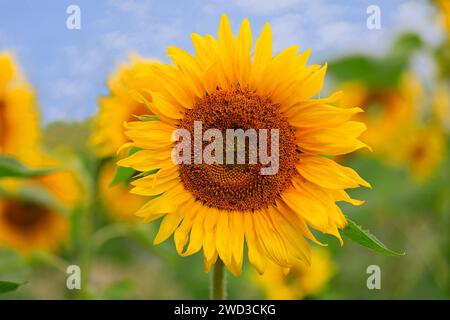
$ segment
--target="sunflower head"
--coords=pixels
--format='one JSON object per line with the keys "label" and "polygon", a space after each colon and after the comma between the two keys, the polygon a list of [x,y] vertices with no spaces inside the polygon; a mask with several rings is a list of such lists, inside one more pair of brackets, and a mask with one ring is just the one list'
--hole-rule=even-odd
{"label": "sunflower head", "polygon": [[433,115],[436,119],[439,124],[448,132],[450,131],[450,95],[449,90],[447,84],[442,84],[435,87],[433,92],[432,101],[432,109]]}
{"label": "sunflower head", "polygon": [[52,208],[40,203],[21,200],[16,198],[0,198],[0,245],[13,249],[25,254],[37,249],[42,250],[51,251],[56,250],[67,237],[69,229],[69,224],[67,218]]}
{"label": "sunflower head", "polygon": [[439,17],[441,23],[443,27],[447,32],[449,35],[450,33],[450,2],[447,0],[435,0],[435,1],[437,5],[440,10],[440,14]]}
{"label": "sunflower head", "polygon": [[345,154],[366,146],[357,137],[366,129],[362,123],[349,121],[353,115],[362,111],[358,108],[344,108],[334,105],[342,96],[341,91],[324,98],[314,99],[321,91],[327,66],[307,65],[309,50],[299,53],[297,46],[290,47],[274,56],[272,52],[272,33],[268,23],[253,46],[249,22],[244,20],[237,36],[233,35],[227,16],[222,16],[217,39],[212,36],[191,35],[196,55],[175,47],[167,48],[173,64],[155,64],[139,75],[139,85],[130,88],[129,94],[148,107],[156,119],[130,122],[126,125],[126,134],[139,151],[120,161],[119,166],[130,167],[144,174],[132,183],[134,193],[152,198],[136,213],[148,222],[164,217],[154,243],[161,243],[173,234],[176,248],[180,255],[191,255],[203,249],[206,271],[220,258],[234,275],[240,274],[243,261],[244,244],[247,245],[249,262],[262,274],[268,261],[289,269],[299,262],[308,263],[310,259],[310,247],[306,239],[316,241],[309,228],[334,235],[341,240],[338,229],[346,227],[346,220],[336,202],[345,201],[358,205],[362,202],[350,198],[344,189],[369,185],[356,172],[333,161],[332,156]]}
{"label": "sunflower head", "polygon": [[440,164],[443,157],[445,146],[445,135],[441,127],[437,124],[423,124],[411,123],[404,131],[402,137],[398,141],[397,148],[392,160],[396,164],[403,167],[406,167],[417,182],[422,182],[433,174]]}
{"label": "sunflower head", "polygon": [[2,153],[17,157],[22,161],[28,163],[35,157],[38,143],[40,139],[39,130],[39,120],[38,113],[36,108],[34,92],[24,80],[18,69],[13,57],[8,53],[0,53],[0,153]]}
{"label": "sunflower head", "polygon": [[366,124],[369,129],[362,136],[364,140],[371,146],[377,155],[383,155],[394,151],[395,146],[390,143],[386,143],[386,141],[391,141],[401,134],[402,127],[409,123],[414,115],[419,111],[418,106],[422,96],[422,89],[420,83],[413,73],[406,72],[402,75],[399,87],[377,88],[371,88],[367,85],[359,82],[347,83],[341,87],[347,93],[339,103],[343,106],[361,106],[365,112],[357,115],[356,119]]}
{"label": "sunflower head", "polygon": [[0,245],[4,246],[25,254],[37,250],[53,251],[59,248],[67,238],[69,234],[69,222],[68,217],[72,210],[84,199],[84,190],[82,181],[77,171],[71,168],[62,169],[62,161],[46,154],[41,153],[33,157],[30,165],[42,168],[48,167],[60,169],[45,175],[27,179],[13,178],[1,179],[0,184],[0,229]]}
{"label": "sunflower head", "polygon": [[[25,253],[38,249],[47,250],[55,250],[68,235],[69,226],[67,218],[64,214],[74,207],[82,197],[81,181],[73,170],[66,170],[62,169],[46,175],[28,179],[1,179],[0,184],[0,244],[19,251]],[[40,133],[37,109],[35,103],[34,93],[23,79],[11,55],[7,53],[0,53],[0,153],[15,157],[30,167],[61,167],[61,161],[42,152],[39,145]],[[42,191],[52,201],[38,201],[35,194],[40,195]],[[24,190],[30,190],[34,197],[23,197]]]}

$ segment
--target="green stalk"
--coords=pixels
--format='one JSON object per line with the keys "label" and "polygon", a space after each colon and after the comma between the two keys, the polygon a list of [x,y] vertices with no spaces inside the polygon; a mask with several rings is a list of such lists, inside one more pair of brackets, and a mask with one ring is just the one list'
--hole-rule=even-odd
{"label": "green stalk", "polygon": [[95,161],[91,170],[89,185],[90,191],[90,197],[87,204],[85,206],[81,223],[80,242],[79,263],[81,271],[81,290],[79,291],[78,298],[83,299],[89,299],[89,275],[92,262],[93,248],[91,248],[94,229],[94,214],[98,208],[97,197],[98,199],[98,177],[103,161]]}
{"label": "green stalk", "polygon": [[220,258],[219,258],[213,267],[213,270],[211,280],[211,299],[216,300],[225,300],[226,298],[226,286],[225,271],[224,264]]}

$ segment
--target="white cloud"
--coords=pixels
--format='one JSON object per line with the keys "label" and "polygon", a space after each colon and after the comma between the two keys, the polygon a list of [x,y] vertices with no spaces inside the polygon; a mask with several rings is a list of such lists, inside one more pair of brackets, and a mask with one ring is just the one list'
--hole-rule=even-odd
{"label": "white cloud", "polygon": [[152,7],[152,2],[147,0],[146,1],[132,0],[109,0],[110,5],[114,8],[123,13],[128,14],[135,16],[140,16],[142,17],[149,13]]}
{"label": "white cloud", "polygon": [[[58,70],[48,70],[50,74],[55,75],[55,79],[51,91],[47,96],[46,121],[62,119],[79,119],[95,112],[99,92],[104,89],[107,76],[113,73],[118,63],[128,61],[130,53],[136,53],[148,58],[153,58],[145,53],[155,52],[155,48],[165,48],[171,43],[175,42],[183,33],[181,20],[173,19],[161,23],[153,19],[151,23],[148,23],[149,19],[141,16],[148,6],[141,6],[141,2],[133,1],[111,1],[112,11],[108,11],[94,23],[97,32],[92,41],[71,44],[60,48]],[[117,21],[118,17],[124,18],[122,27],[117,28]],[[64,70],[64,77],[59,76],[60,70]]]}
{"label": "white cloud", "polygon": [[[385,41],[386,33],[382,30],[367,30],[365,22],[366,11],[351,7],[329,3],[325,1],[318,1],[307,4],[299,13],[289,13],[278,16],[270,21],[274,35],[274,47],[278,51],[290,45],[297,44],[301,45],[304,49],[311,48],[315,54],[312,55],[312,59],[329,59],[342,54],[356,51],[370,53],[379,53],[386,49],[387,41]],[[361,20],[357,18],[360,14]]]}
{"label": "white cloud", "polygon": [[427,2],[414,0],[416,1],[409,0],[399,5],[399,6],[393,15],[393,22],[397,33],[404,31],[410,31],[418,33],[428,44],[435,45],[439,44],[444,38],[444,34],[436,18],[436,8]]}
{"label": "white cloud", "polygon": [[417,74],[424,84],[429,86],[433,84],[435,79],[436,79],[437,69],[436,63],[430,55],[423,53],[417,53],[413,58],[411,66],[415,74]]}
{"label": "white cloud", "polygon": [[281,50],[289,46],[296,44],[303,46],[304,43],[308,43],[309,41],[307,33],[303,32],[305,31],[304,25],[305,23],[303,17],[297,14],[287,14],[280,17],[278,17],[270,21],[271,28],[273,33],[274,49],[276,52]]}
{"label": "white cloud", "polygon": [[[301,4],[306,2],[303,0],[246,0],[235,0],[236,5],[240,8],[250,12],[262,14],[267,13],[272,13],[293,7]],[[307,2],[311,2],[313,1],[305,1]]]}

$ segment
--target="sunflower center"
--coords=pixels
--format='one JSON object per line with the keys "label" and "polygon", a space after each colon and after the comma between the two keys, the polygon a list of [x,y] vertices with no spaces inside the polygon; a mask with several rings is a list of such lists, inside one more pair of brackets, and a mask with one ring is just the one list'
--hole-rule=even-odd
{"label": "sunflower center", "polygon": [[28,230],[33,229],[39,226],[42,221],[46,220],[50,212],[47,208],[33,203],[22,202],[11,199],[7,199],[4,204],[3,209],[3,218],[7,224],[14,228],[22,230]]}
{"label": "sunflower center", "polygon": [[[270,132],[276,129],[278,133],[278,151],[276,155],[278,160],[278,169],[275,174],[264,175],[261,170],[268,167],[267,163],[250,161],[250,154],[255,154],[254,145],[250,145],[250,138],[245,139],[246,144],[238,146],[235,141],[223,141],[223,152],[224,158],[238,159],[237,154],[243,155],[244,161],[234,163],[212,164],[202,163],[180,164],[180,176],[185,188],[206,205],[224,210],[250,211],[265,208],[274,204],[276,199],[291,183],[291,179],[296,171],[297,153],[295,139],[295,129],[291,127],[284,116],[279,113],[277,105],[272,104],[270,100],[244,89],[236,88],[224,90],[220,89],[197,102],[192,109],[188,110],[181,121],[179,127],[188,130],[191,134],[191,144],[194,145],[195,123],[201,122],[203,132],[212,129],[218,129],[224,137],[228,137],[226,133],[230,129],[236,130],[241,129],[246,132],[251,128],[256,132],[266,131]],[[267,142],[267,153],[271,154],[271,136],[269,132]],[[261,140],[257,140],[257,149],[261,151]],[[225,146],[236,144],[236,148],[231,150]],[[203,141],[203,150],[210,143]],[[194,159],[195,148],[191,153],[191,158]]]}
{"label": "sunflower center", "polygon": [[413,159],[419,161],[423,159],[426,155],[426,147],[422,145],[418,145],[413,148],[411,153]]}

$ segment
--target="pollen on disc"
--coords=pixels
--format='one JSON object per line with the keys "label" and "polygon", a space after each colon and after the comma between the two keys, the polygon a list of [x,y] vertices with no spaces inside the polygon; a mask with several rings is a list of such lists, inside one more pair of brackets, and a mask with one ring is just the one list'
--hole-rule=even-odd
{"label": "pollen on disc", "polygon": [[[206,205],[224,210],[235,211],[248,211],[266,208],[274,203],[281,193],[291,185],[291,179],[296,173],[295,164],[298,159],[295,138],[295,130],[278,110],[278,106],[273,104],[270,100],[248,90],[239,88],[229,89],[218,89],[213,93],[196,102],[192,109],[187,110],[184,117],[180,122],[179,127],[186,129],[191,133],[191,145],[194,146],[194,121],[201,121],[203,132],[211,128],[220,130],[224,139],[224,147],[223,154],[226,154],[225,144],[226,130],[231,129],[254,129],[257,133],[261,129],[266,129],[268,133],[268,152],[270,156],[270,133],[272,129],[279,129],[279,163],[278,172],[273,175],[261,175],[261,168],[268,166],[260,163],[250,164],[246,149],[245,164],[205,164],[180,164],[180,176],[185,188]],[[202,142],[204,147],[210,142]],[[191,157],[193,160],[194,156],[192,147]]]}

